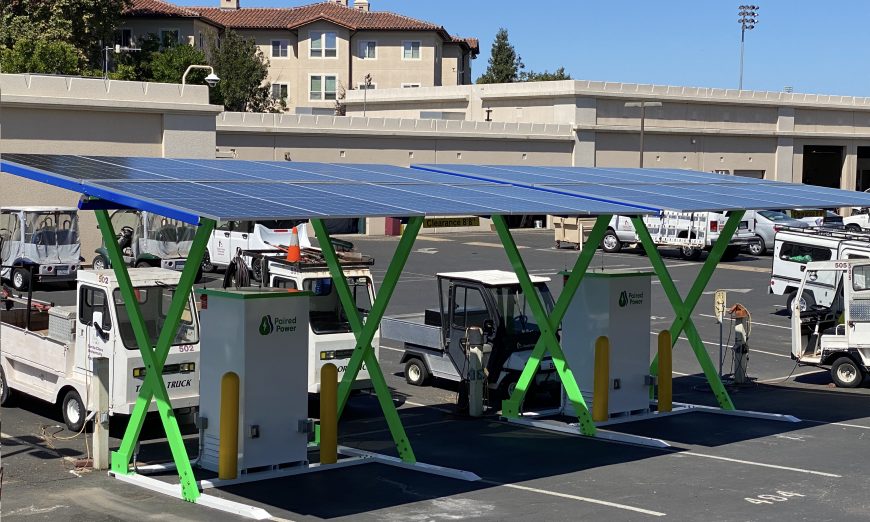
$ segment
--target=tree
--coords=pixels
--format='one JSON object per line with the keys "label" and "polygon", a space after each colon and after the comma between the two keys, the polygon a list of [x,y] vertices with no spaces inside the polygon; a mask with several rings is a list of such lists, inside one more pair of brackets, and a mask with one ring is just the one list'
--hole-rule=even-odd
{"label": "tree", "polygon": [[0,50],[0,68],[7,73],[24,73],[29,72],[47,74],[63,74],[68,75],[77,73],[79,69],[79,55],[75,47],[65,41],[51,41],[44,39],[33,40],[25,39],[19,39],[12,48]]}
{"label": "tree", "polygon": [[266,81],[268,74],[268,61],[252,38],[244,38],[229,29],[221,40],[213,39],[209,52],[211,64],[221,80],[215,88],[211,89],[212,103],[223,104],[227,111],[274,112],[280,110],[279,104],[271,98],[270,84]]}
{"label": "tree", "polygon": [[[156,82],[169,83],[181,83],[184,72],[191,65],[202,65],[207,63],[206,56],[203,51],[186,44],[176,44],[152,54],[150,66],[151,79]],[[192,84],[202,84],[207,73],[201,69],[194,69],[188,76],[187,81]]]}
{"label": "tree", "polygon": [[533,72],[535,71],[522,72],[519,77],[519,81],[524,82],[551,81],[568,80],[572,79],[570,74],[565,72],[565,67],[560,67],[552,73],[546,70],[542,72]]}
{"label": "tree", "polygon": [[521,58],[517,53],[515,47],[508,41],[508,30],[501,27],[497,33],[491,49],[491,55],[488,63],[488,67],[482,76],[477,79],[477,84],[500,83],[510,83],[518,81],[520,72],[524,67]]}

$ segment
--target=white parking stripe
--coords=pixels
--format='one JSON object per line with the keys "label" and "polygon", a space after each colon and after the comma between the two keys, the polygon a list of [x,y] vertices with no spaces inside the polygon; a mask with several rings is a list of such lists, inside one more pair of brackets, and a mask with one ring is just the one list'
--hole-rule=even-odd
{"label": "white parking stripe", "polygon": [[[753,353],[759,353],[772,356],[787,358],[791,359],[791,356],[783,354],[754,349],[751,348],[749,351]],[[702,343],[712,346],[718,347],[720,343],[716,342],[704,341],[702,339]],[[651,331],[650,334],[656,336],[660,333]],[[723,344],[723,348],[731,348],[727,344]]]}
{"label": "white parking stripe", "polygon": [[[758,325],[781,329],[790,330],[791,328],[787,326],[775,325],[767,323],[763,323],[754,321],[751,322],[752,326]],[[706,314],[697,314],[703,317],[711,318],[715,318],[717,316]]]}
{"label": "white parking stripe", "polygon": [[768,468],[783,470],[828,477],[837,478],[842,478],[842,476],[836,474],[799,468],[798,468],[762,463],[712,455],[693,452],[689,451],[690,452],[676,452],[672,455],[684,455],[719,460],[736,463]]}
{"label": "white parking stripe", "polygon": [[521,490],[551,496],[574,500],[621,509],[658,517],[665,516],[667,514],[659,512],[622,504],[580,496],[562,493],[525,486],[517,484],[510,484],[484,480],[483,482],[491,485],[509,487],[507,488]]}

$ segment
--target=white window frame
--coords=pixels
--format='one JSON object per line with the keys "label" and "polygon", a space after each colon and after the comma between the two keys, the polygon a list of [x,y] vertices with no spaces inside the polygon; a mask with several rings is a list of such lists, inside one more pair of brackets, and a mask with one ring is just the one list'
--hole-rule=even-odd
{"label": "white window frame", "polygon": [[[339,87],[339,75],[336,73],[313,73],[308,75],[308,82],[306,88],[308,92],[308,100],[312,102],[331,102],[336,100],[337,98]],[[321,77],[321,85],[320,98],[312,98],[311,82],[314,77]],[[326,77],[334,77],[336,89],[335,92],[335,97],[331,98],[326,98],[327,91],[326,90]]]}
{"label": "white window frame", "polygon": [[402,83],[401,86],[403,88],[421,88],[421,83],[417,82],[411,82],[409,83]]}
{"label": "white window frame", "polygon": [[[338,50],[338,33],[335,31],[309,31],[309,58],[322,59],[338,59],[339,55]],[[331,34],[335,35],[335,56],[326,56],[326,52],[328,49],[326,46],[326,34]],[[315,55],[313,45],[314,37],[315,35],[320,36],[322,42],[319,55]]]}
{"label": "white window frame", "polygon": [[[270,42],[270,58],[283,59],[290,58],[289,51],[290,47],[290,43],[288,39],[272,39]],[[279,46],[279,54],[277,57],[275,54],[275,46],[276,42]],[[280,54],[282,46],[285,54],[282,57]]]}
{"label": "white window frame", "polygon": [[[378,49],[378,44],[377,40],[373,40],[363,40],[359,41],[359,58],[362,60],[376,60],[378,54],[377,47]],[[365,49],[367,49],[367,44],[374,44],[374,56],[370,58],[366,56]]]}
{"label": "white window frame", "polygon": [[[365,82],[359,82],[357,86],[358,90],[366,90]],[[376,82],[371,82],[369,85],[368,90],[375,90],[377,86]]]}
{"label": "white window frame", "polygon": [[[271,98],[277,101],[283,100],[286,102],[289,98],[289,84],[285,83],[276,82],[271,84]],[[286,92],[286,96],[281,97],[277,98],[274,95],[274,90],[275,86],[279,86],[283,87]]]}
{"label": "white window frame", "polygon": [[[422,41],[418,40],[402,40],[402,60],[413,61],[417,61],[422,60],[423,51]],[[418,44],[418,55],[415,59],[413,56],[413,44]],[[409,46],[410,44],[411,57],[406,57],[405,54],[406,46]]]}
{"label": "white window frame", "polygon": [[176,43],[177,44],[181,43],[181,36],[182,38],[181,32],[179,28],[162,28],[159,30],[160,44],[162,46],[165,40],[164,34],[174,32],[177,34]]}

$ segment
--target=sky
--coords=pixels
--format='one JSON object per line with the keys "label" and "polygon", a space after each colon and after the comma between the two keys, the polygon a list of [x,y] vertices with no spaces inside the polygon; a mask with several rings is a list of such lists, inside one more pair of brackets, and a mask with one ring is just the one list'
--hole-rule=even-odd
{"label": "sky", "polygon": [[[562,65],[575,79],[706,87],[737,88],[739,75],[740,26],[737,13],[741,1],[701,0],[369,0],[373,10],[390,11],[442,25],[452,34],[479,38],[482,54],[471,64],[475,78],[485,71],[495,33],[504,26],[528,70],[554,70]],[[795,92],[870,96],[870,39],[866,38],[870,9],[870,0],[841,0],[826,2],[803,0],[756,0],[760,7],[757,28],[746,32],[744,78],[744,89],[779,91],[789,85]],[[241,0],[242,7],[291,7],[314,2],[305,0]],[[179,5],[218,5],[218,0],[168,0]]]}

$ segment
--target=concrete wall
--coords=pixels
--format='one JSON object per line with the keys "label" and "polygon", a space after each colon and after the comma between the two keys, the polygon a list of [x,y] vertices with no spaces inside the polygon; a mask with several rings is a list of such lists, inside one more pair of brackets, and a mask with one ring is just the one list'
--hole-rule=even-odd
{"label": "concrete wall", "polygon": [[[182,94],[180,86],[176,85],[30,75],[0,75],[2,95],[0,115],[0,153],[11,153],[213,158],[215,149],[215,116],[223,107],[209,105],[207,86],[187,86]],[[75,206],[80,195],[0,172],[0,206],[17,205],[56,205]],[[82,232],[82,253],[89,263],[100,241],[93,212],[83,212],[80,221]]]}

